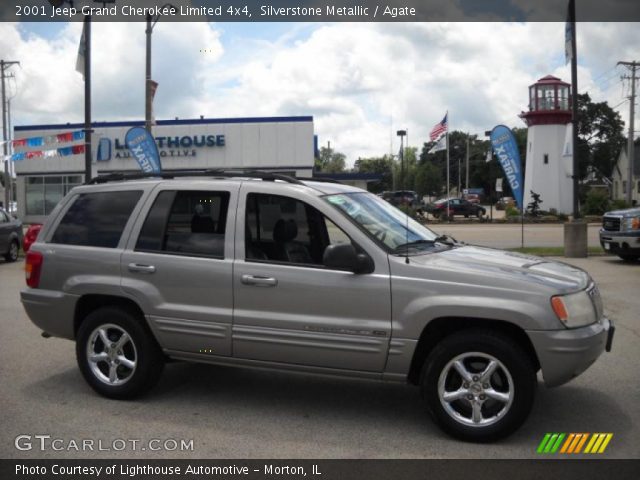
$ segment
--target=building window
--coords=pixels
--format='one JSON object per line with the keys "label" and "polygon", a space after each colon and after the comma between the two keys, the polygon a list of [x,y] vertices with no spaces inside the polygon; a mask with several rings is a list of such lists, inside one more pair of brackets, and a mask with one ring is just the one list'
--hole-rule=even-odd
{"label": "building window", "polygon": [[615,181],[614,184],[614,198],[618,198],[619,194],[619,186],[618,181]]}
{"label": "building window", "polygon": [[25,177],[26,193],[26,214],[44,216],[48,215],[69,191],[76,186],[82,184],[82,175],[72,175],[70,176],[29,176]]}
{"label": "building window", "polygon": [[628,181],[624,180],[622,182],[622,192],[625,196],[627,192],[627,182]]}
{"label": "building window", "polygon": [[543,159],[544,164],[548,164],[549,162],[549,156],[548,154],[544,154]]}

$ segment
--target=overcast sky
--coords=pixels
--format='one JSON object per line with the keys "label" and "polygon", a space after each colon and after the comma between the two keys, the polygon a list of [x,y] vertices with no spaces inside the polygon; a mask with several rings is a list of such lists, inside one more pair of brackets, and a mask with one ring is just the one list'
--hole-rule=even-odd
{"label": "overcast sky", "polygon": [[[408,128],[410,145],[417,146],[428,140],[429,131],[449,110],[450,128],[484,136],[484,131],[500,123],[513,127],[525,126],[517,115],[527,108],[528,86],[549,73],[570,82],[570,71],[564,60],[564,23],[338,23],[334,24],[314,23],[172,23],[159,21],[153,33],[153,77],[159,84],[154,106],[157,119],[183,118],[312,115],[319,141],[346,154],[350,165],[359,157],[375,156],[398,151],[397,129]],[[10,69],[16,77],[8,81],[13,125],[78,122],[84,119],[82,75],[74,70],[82,24],[76,23],[0,24],[0,59],[21,61],[21,67]],[[144,23],[93,23],[93,121],[140,120],[144,118]],[[635,23],[579,23],[578,28],[579,89],[598,101],[607,100],[628,122],[630,82],[619,79],[628,71],[615,65],[618,60],[640,60],[639,25]]]}

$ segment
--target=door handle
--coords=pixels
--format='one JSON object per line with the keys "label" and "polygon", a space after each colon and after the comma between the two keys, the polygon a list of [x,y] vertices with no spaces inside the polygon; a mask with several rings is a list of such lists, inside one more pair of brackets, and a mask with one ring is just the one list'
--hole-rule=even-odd
{"label": "door handle", "polygon": [[131,263],[127,266],[130,272],[145,273],[154,273],[156,269],[155,266],[151,265],[144,265],[135,263]]}
{"label": "door handle", "polygon": [[277,286],[277,279],[272,277],[266,277],[250,275],[242,275],[241,282],[246,285],[262,286],[269,287],[273,287]]}

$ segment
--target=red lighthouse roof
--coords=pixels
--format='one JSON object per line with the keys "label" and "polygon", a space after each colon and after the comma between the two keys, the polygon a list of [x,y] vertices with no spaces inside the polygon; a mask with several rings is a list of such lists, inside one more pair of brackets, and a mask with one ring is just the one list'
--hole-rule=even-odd
{"label": "red lighthouse roof", "polygon": [[535,83],[529,86],[529,112],[523,112],[520,116],[529,126],[536,125],[564,125],[570,122],[572,117],[570,106],[571,99],[570,84],[564,82],[559,78],[551,75],[547,75],[539,80]]}

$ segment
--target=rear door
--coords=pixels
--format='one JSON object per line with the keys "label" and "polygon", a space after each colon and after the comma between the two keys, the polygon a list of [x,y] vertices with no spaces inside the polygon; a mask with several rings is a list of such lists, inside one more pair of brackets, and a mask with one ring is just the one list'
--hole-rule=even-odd
{"label": "rear door", "polygon": [[[237,244],[234,274],[234,306],[233,347],[234,357],[257,360],[321,367],[381,372],[385,366],[391,332],[391,303],[389,269],[386,255],[361,232],[355,230],[347,220],[323,200],[293,191],[284,193],[273,184],[246,182],[241,190],[236,234]],[[329,269],[322,264],[324,249],[328,243],[350,242],[373,258],[376,267],[373,273],[361,274]]]}
{"label": "rear door", "polygon": [[122,255],[122,288],[141,305],[161,346],[167,350],[196,355],[216,355],[227,356],[231,354],[233,240],[238,184],[224,181],[164,182],[149,199],[149,205],[133,232],[128,247]]}

